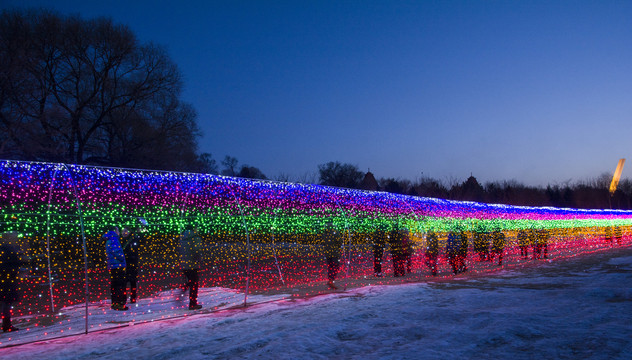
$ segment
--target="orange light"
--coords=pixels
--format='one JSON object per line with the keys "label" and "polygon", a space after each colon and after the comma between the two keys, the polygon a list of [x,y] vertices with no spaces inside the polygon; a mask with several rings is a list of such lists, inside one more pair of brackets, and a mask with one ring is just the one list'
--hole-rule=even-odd
{"label": "orange light", "polygon": [[616,190],[622,171],[625,161],[625,159],[620,159],[619,161],[613,177],[612,181],[610,185],[610,189],[609,190],[611,195],[613,195]]}

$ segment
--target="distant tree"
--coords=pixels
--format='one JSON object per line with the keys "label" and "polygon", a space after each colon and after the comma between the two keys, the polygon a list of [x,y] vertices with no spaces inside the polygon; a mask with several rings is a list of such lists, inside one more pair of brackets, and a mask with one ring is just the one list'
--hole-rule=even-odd
{"label": "distant tree", "polygon": [[610,207],[613,209],[628,209],[630,208],[630,204],[629,197],[621,190],[619,189],[618,188],[610,198]]}
{"label": "distant tree", "polygon": [[591,187],[584,184],[579,184],[573,188],[573,198],[575,203],[575,207],[579,208],[592,209],[606,209],[610,207],[609,198],[609,193],[607,189],[602,187],[598,188]]}
{"label": "distant tree", "polygon": [[237,175],[237,171],[236,171],[238,163],[238,160],[234,157],[233,157],[226,155],[222,162],[221,162],[223,166],[222,175],[229,176],[235,176]]}
{"label": "distant tree", "polygon": [[202,172],[200,173],[214,174],[218,174],[218,168],[216,160],[211,157],[213,156],[209,153],[203,153],[199,155],[198,160],[199,167],[197,171]]}
{"label": "distant tree", "polygon": [[[573,192],[568,183],[561,185],[548,185],[545,192],[552,206],[556,207],[569,208],[576,208]],[[540,204],[537,205],[540,206]]]}
{"label": "distant tree", "polygon": [[376,191],[379,190],[379,186],[377,181],[374,176],[369,170],[364,176],[362,180],[359,185],[359,189],[372,191]]}
{"label": "distant tree", "polygon": [[115,24],[109,18],[83,19],[77,16],[64,16],[48,11],[32,11],[7,10],[0,13],[0,157],[24,160],[60,161],[73,163],[180,170],[191,170],[197,166],[197,139],[200,135],[197,127],[195,110],[180,99],[182,87],[181,76],[176,66],[163,49],[152,44],[142,44],[127,26]]}
{"label": "distant tree", "polygon": [[390,178],[380,178],[378,182],[380,189],[387,192],[401,194],[410,194],[413,189],[410,181],[406,180]]}
{"label": "distant tree", "polygon": [[498,203],[514,205],[529,206],[550,206],[550,201],[544,190],[540,188],[530,187],[524,185],[514,180],[506,180],[501,182],[499,181],[486,183],[484,187],[486,194],[487,203]]}
{"label": "distant tree", "polygon": [[493,203],[506,203],[508,197],[512,196],[506,193],[512,190],[505,188],[501,182],[489,182],[484,185],[483,188],[485,192],[485,196],[486,202]]}
{"label": "distant tree", "polygon": [[447,188],[438,180],[428,177],[423,177],[417,181],[413,186],[417,195],[425,197],[444,198],[448,198],[449,194]]}
{"label": "distant tree", "polygon": [[238,177],[254,179],[258,179],[267,180],[267,178],[258,168],[249,166],[247,165],[243,165],[237,175]]}
{"label": "distant tree", "polygon": [[329,163],[319,165],[318,167],[320,184],[324,185],[351,188],[357,188],[362,180],[364,175],[358,168],[357,166],[349,164],[342,164],[339,162],[327,162]]}
{"label": "distant tree", "polygon": [[580,184],[593,188],[598,189],[605,189],[609,190],[610,185],[613,177],[613,174],[606,172],[604,172],[592,179],[587,180],[589,181],[581,182]]}
{"label": "distant tree", "polygon": [[628,179],[621,179],[617,187],[617,189],[621,191],[627,196],[632,196],[632,180]]}
{"label": "distant tree", "polygon": [[301,175],[300,175],[295,178],[295,182],[303,184],[316,184],[317,182],[317,176],[315,172],[306,172]]}
{"label": "distant tree", "polygon": [[471,201],[482,202],[486,200],[486,193],[484,188],[480,185],[475,177],[471,176],[464,182],[460,185],[452,187],[450,191],[452,198],[458,200]]}
{"label": "distant tree", "polygon": [[283,182],[290,182],[290,175],[286,173],[282,172],[273,177],[273,180]]}
{"label": "distant tree", "polygon": [[629,209],[632,205],[632,181],[629,179],[622,179],[619,184],[615,193],[612,200],[612,207],[616,209]]}

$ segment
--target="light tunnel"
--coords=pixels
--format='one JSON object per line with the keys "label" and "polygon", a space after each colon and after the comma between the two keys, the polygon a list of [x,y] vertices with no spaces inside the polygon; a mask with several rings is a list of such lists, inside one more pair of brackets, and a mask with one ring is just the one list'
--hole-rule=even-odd
{"label": "light tunnel", "polygon": [[[387,241],[382,263],[384,277],[375,277],[373,249],[376,237],[383,233],[389,240],[400,234],[410,239],[411,279],[421,281],[432,276],[426,263],[427,235],[434,232],[439,243],[438,276],[453,276],[445,256],[449,233],[459,232],[464,237],[470,271],[490,271],[499,267],[477,256],[477,240],[494,231],[503,233],[506,240],[502,250],[506,260],[503,266],[513,266],[533,259],[520,256],[520,231],[546,232],[548,258],[553,259],[630,244],[632,212],[617,210],[593,210],[523,207],[464,202],[310,185],[243,179],[204,174],[149,171],[34,162],[0,161],[0,223],[4,239],[13,239],[23,252],[25,261],[19,286],[21,299],[13,303],[13,323],[20,331],[0,335],[0,346],[7,346],[146,321],[152,321],[193,314],[178,297],[183,280],[178,249],[178,240],[185,228],[195,225],[203,241],[202,266],[200,270],[200,298],[206,312],[261,301],[324,291],[327,274],[325,234],[333,230],[340,237],[339,270],[336,279],[339,286],[391,283],[393,268],[389,254],[394,246]],[[106,262],[104,235],[111,225],[133,228],[139,218],[146,220],[140,252],[139,301],[125,313],[110,310],[110,280]]]}

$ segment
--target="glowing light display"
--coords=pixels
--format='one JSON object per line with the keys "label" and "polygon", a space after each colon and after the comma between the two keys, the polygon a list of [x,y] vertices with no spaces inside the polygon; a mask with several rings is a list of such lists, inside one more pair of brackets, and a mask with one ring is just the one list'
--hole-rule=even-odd
{"label": "glowing light display", "polygon": [[[0,338],[0,345],[79,333],[134,322],[150,321],[191,314],[185,301],[177,301],[184,279],[180,268],[179,239],[185,228],[195,227],[203,242],[199,273],[201,298],[205,311],[243,304],[259,293],[299,294],[318,293],[334,287],[344,289],[349,283],[366,284],[393,283],[390,250],[399,247],[392,241],[407,241],[402,246],[407,275],[420,280],[434,276],[426,260],[431,257],[438,276],[452,276],[454,264],[447,261],[446,248],[450,233],[459,234],[458,271],[489,271],[498,268],[498,259],[502,259],[502,266],[514,266],[520,262],[568,256],[614,246],[628,246],[632,211],[520,207],[445,200],[309,185],[250,180],[201,174],[177,173],[92,167],[60,164],[0,161],[0,223],[4,234],[17,234],[22,250],[28,257],[20,284],[21,299],[13,303],[13,323],[21,331]],[[139,235],[139,258],[138,302],[127,311],[116,312],[110,308],[110,277],[107,267],[104,235],[112,225]],[[327,240],[336,235],[342,246],[339,252],[339,267],[335,281],[328,286]],[[391,241],[382,241],[382,276],[374,275],[375,242],[381,237]],[[77,315],[86,319],[84,326],[70,326]],[[430,232],[436,249],[428,249],[426,238]],[[491,240],[503,234],[502,248]],[[221,300],[212,289],[223,289]],[[438,258],[427,256],[427,252],[438,254]]]}
{"label": "glowing light display", "polygon": [[609,193],[610,191],[611,196],[615,193],[622,171],[625,161],[625,159],[620,159],[619,161],[609,188]]}

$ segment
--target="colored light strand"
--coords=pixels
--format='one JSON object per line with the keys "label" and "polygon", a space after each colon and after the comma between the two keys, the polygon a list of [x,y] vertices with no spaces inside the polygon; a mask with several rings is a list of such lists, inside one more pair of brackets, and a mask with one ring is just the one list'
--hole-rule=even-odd
{"label": "colored light strand", "polygon": [[[251,292],[280,291],[298,286],[318,288],[327,278],[323,236],[331,225],[343,239],[340,275],[365,278],[373,275],[373,247],[378,231],[394,234],[404,228],[412,243],[414,267],[418,273],[428,274],[423,258],[429,232],[437,233],[442,255],[449,241],[449,233],[463,232],[471,249],[468,261],[475,261],[474,241],[478,235],[501,231],[507,239],[503,250],[509,261],[519,253],[521,231],[546,231],[548,255],[560,257],[593,251],[611,246],[628,246],[632,212],[619,210],[597,210],[524,207],[443,200],[321,186],[241,179],[203,174],[176,173],[29,162],[0,161],[0,221],[4,232],[16,233],[29,257],[28,276],[22,284],[23,299],[14,304],[14,316],[19,326],[51,328],[45,336],[59,336],[60,331],[80,333],[82,329],[62,329],[67,316],[56,312],[84,303],[93,306],[109,302],[109,276],[106,268],[104,235],[110,225],[134,228],[139,217],[148,221],[141,250],[139,297],[154,304],[182,283],[179,267],[178,237],[187,225],[196,225],[204,243],[203,262],[200,277],[202,287],[232,289],[237,299],[249,287]],[[182,314],[178,306],[148,314],[141,309],[137,313],[114,315],[133,322],[136,314],[143,319],[158,319]],[[115,322],[88,325],[91,329],[112,326]],[[87,281],[90,296],[86,299],[84,285]],[[87,257],[86,265],[83,254],[84,238]],[[439,265],[449,272],[449,267],[440,260]]]}

